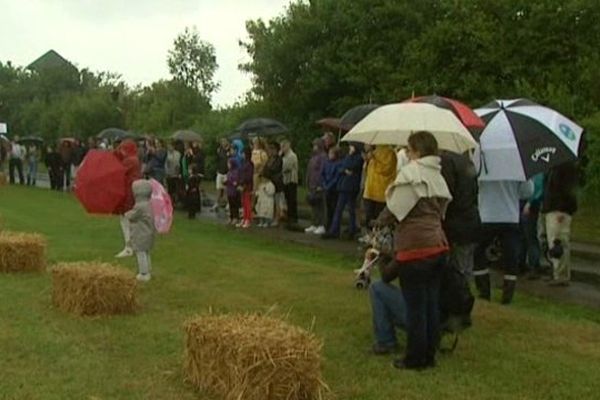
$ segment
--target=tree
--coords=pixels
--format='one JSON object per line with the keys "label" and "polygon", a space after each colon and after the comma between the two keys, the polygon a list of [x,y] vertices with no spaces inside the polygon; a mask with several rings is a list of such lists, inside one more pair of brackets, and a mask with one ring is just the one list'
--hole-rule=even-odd
{"label": "tree", "polygon": [[174,79],[182,83],[186,86],[197,90],[205,99],[210,100],[213,92],[219,88],[219,83],[214,81],[214,75],[218,67],[214,46],[211,44],[202,40],[196,28],[185,28],[184,32],[177,36],[173,44],[173,49],[169,50],[167,61],[170,72]]}

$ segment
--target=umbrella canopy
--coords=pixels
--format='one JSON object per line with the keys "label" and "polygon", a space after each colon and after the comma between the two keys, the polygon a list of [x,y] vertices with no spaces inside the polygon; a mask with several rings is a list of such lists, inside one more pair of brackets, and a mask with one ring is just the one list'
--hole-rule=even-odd
{"label": "umbrella canopy", "polygon": [[44,139],[38,136],[29,135],[29,136],[20,137],[17,143],[22,144],[31,144],[41,146],[44,144]]}
{"label": "umbrella canopy", "polygon": [[111,214],[115,212],[125,199],[126,195],[126,169],[112,152],[101,151],[97,150],[90,150],[80,165],[75,182],[75,192],[76,196],[88,213],[101,214]]}
{"label": "umbrella canopy", "polygon": [[471,133],[477,140],[485,127],[485,123],[471,108],[460,101],[435,95],[431,96],[418,97],[407,100],[408,101],[418,103],[425,103],[434,105],[441,108],[449,110],[454,113],[461,122]]}
{"label": "umbrella canopy", "polygon": [[340,128],[344,131],[348,132],[358,123],[373,111],[380,106],[376,104],[364,104],[353,107],[349,110],[341,117],[340,122]]}
{"label": "umbrella canopy", "polygon": [[265,118],[255,118],[247,120],[238,126],[233,133],[243,136],[270,136],[283,134],[288,132],[288,128],[280,122],[273,119]]}
{"label": "umbrella canopy", "polygon": [[480,180],[511,180],[524,181],[536,174],[547,171],[560,164],[577,159],[579,152],[583,131],[581,127],[556,111],[525,99],[497,100],[475,111],[486,123],[486,127],[480,136],[480,151],[478,159],[481,173]]}
{"label": "umbrella canopy", "polygon": [[202,141],[202,136],[199,134],[193,131],[189,130],[180,130],[176,132],[170,137],[174,140],[178,140],[186,142],[198,142]]}
{"label": "umbrella canopy", "polygon": [[173,208],[172,201],[168,193],[160,183],[154,179],[150,179],[150,183],[152,187],[152,193],[150,202],[153,213],[155,227],[158,233],[164,234],[170,231],[173,219]]}
{"label": "umbrella canopy", "polygon": [[136,135],[130,132],[117,128],[108,128],[101,131],[96,138],[109,140],[114,141],[121,141],[127,139],[135,139]]}
{"label": "umbrella canopy", "polygon": [[477,144],[471,135],[457,117],[450,111],[425,103],[408,103],[404,102],[382,106],[372,112],[354,127],[342,140],[359,142],[371,144],[407,145],[409,136],[413,133],[419,131],[428,131],[432,133],[438,142],[439,148],[460,153],[476,148]]}
{"label": "umbrella canopy", "polygon": [[333,118],[329,117],[330,118],[324,118],[317,121],[316,122],[317,125],[323,128],[332,130],[337,131],[341,129],[341,119],[337,118]]}

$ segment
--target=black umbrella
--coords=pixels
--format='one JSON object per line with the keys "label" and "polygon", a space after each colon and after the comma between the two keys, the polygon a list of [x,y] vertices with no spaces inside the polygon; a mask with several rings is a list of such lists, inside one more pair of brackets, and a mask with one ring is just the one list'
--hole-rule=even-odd
{"label": "black umbrella", "polygon": [[38,136],[34,136],[30,135],[29,136],[21,137],[17,142],[17,143],[22,144],[32,144],[36,145],[41,146],[44,144],[44,139]]}
{"label": "black umbrella", "polygon": [[257,118],[253,119],[250,119],[244,122],[235,129],[234,134],[239,134],[242,136],[269,136],[283,134],[288,132],[288,128],[281,123],[275,120],[267,118]]}
{"label": "black umbrella", "polygon": [[349,131],[359,122],[374,110],[380,106],[376,104],[364,104],[362,105],[356,106],[347,111],[340,119],[340,128],[344,131]]}
{"label": "black umbrella", "polygon": [[179,140],[185,142],[198,142],[202,141],[202,136],[199,134],[193,131],[189,130],[180,130],[176,132],[170,137],[174,140]]}
{"label": "black umbrella", "polygon": [[114,141],[121,141],[127,139],[136,139],[137,135],[118,128],[108,128],[101,131],[96,137],[100,139],[104,139]]}

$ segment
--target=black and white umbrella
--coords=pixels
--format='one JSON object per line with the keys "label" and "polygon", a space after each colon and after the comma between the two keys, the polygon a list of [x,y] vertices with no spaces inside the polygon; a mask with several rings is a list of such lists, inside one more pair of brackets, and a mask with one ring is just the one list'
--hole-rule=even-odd
{"label": "black and white umbrella", "polygon": [[476,155],[476,161],[479,161],[480,180],[505,180],[524,181],[541,172],[545,172],[558,165],[578,158],[583,129],[572,121],[556,111],[525,99],[516,99],[512,100],[496,100],[475,111],[487,124],[480,138],[480,154]]}

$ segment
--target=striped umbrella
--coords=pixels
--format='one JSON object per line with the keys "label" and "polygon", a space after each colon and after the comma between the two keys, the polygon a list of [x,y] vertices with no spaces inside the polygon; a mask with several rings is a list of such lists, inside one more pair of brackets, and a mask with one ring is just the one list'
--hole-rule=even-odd
{"label": "striped umbrella", "polygon": [[480,138],[480,153],[476,158],[479,162],[481,180],[505,180],[524,181],[539,173],[545,172],[558,165],[578,158],[583,129],[572,121],[556,111],[525,99],[516,99],[512,100],[496,100],[475,111],[487,124]]}

